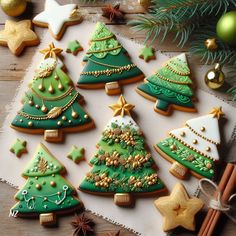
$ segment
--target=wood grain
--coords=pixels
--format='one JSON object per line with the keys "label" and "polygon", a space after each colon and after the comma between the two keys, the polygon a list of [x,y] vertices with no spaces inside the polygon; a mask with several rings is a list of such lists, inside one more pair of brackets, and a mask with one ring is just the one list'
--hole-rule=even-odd
{"label": "wood grain", "polygon": [[[8,185],[0,182],[0,217],[0,236],[6,236],[15,235],[20,236],[29,235],[31,236],[42,235],[46,236],[55,234],[59,235],[72,235],[73,229],[69,222],[73,219],[73,215],[66,217],[60,217],[59,222],[59,227],[46,229],[40,226],[37,220],[26,220],[18,218],[16,219],[8,217],[9,210],[15,202],[13,198],[16,190]],[[20,57],[16,57],[9,52],[8,48],[0,47],[0,128],[6,115],[5,106],[10,103],[16,91],[35,52],[35,47],[27,48]],[[95,231],[97,236],[113,236],[118,230],[122,230],[120,236],[132,236],[134,234],[108,222],[101,218],[87,212],[86,214],[90,217],[93,218],[96,224]],[[108,3],[115,4],[117,0],[99,1],[95,3],[89,3],[89,4],[82,0],[59,0],[57,1],[64,4],[73,2],[79,4],[81,8],[89,14],[97,19],[108,23],[107,19],[101,16],[101,7]],[[121,8],[126,14],[126,21],[134,18],[141,14],[145,13],[144,9],[139,5],[137,0],[127,0],[125,1],[121,1]],[[112,28],[124,36],[142,43],[145,37],[143,32],[134,33],[126,23],[124,22],[118,26],[112,24]],[[17,20],[26,19],[30,19],[43,10],[44,6],[44,1],[31,0],[33,1],[28,1],[27,11],[21,16],[16,18]],[[187,51],[188,45],[180,49],[172,41],[170,36],[170,39],[163,44],[156,43],[155,48],[163,52],[180,52]],[[227,220],[225,226],[219,231],[219,235],[229,236],[233,236],[236,228],[234,225]],[[4,28],[5,20],[11,18],[7,16],[0,10],[0,30]],[[35,31],[40,37],[45,29],[35,27]],[[198,64],[196,65],[202,64],[196,59],[191,59],[191,63]],[[226,99],[230,99],[228,97],[224,95]]]}

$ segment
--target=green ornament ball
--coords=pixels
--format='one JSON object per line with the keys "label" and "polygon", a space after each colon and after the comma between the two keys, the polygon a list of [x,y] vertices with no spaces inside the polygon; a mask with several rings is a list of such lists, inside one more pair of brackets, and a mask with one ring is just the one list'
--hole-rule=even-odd
{"label": "green ornament ball", "polygon": [[232,45],[236,45],[236,11],[231,11],[221,16],[221,17],[217,23],[216,30],[217,35],[224,43],[234,46]]}

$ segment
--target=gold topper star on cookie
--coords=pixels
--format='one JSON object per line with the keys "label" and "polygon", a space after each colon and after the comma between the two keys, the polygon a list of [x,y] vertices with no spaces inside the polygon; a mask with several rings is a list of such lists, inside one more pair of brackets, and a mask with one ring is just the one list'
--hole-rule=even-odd
{"label": "gold topper star on cookie", "polygon": [[58,55],[59,57],[60,55],[63,50],[60,48],[56,48],[53,42],[51,43],[50,43],[48,47],[44,49],[40,50],[40,53],[44,54],[44,59],[51,58],[57,59]]}
{"label": "gold topper star on cookie", "polygon": [[177,183],[174,187],[170,196],[162,197],[155,201],[154,203],[157,208],[163,216],[164,218],[163,231],[168,231],[173,229],[179,226],[181,226],[189,230],[195,230],[195,215],[196,215],[198,211],[200,211],[204,204],[202,200],[194,197],[192,198],[189,197],[187,192],[185,188],[181,183]]}
{"label": "gold topper star on cookie", "polygon": [[123,95],[120,95],[118,102],[115,104],[113,104],[109,106],[114,112],[114,116],[122,115],[120,116],[124,117],[122,116],[127,115],[131,116],[130,112],[135,106],[126,102],[125,97],[124,99]]}
{"label": "gold topper star on cookie", "polygon": [[209,113],[214,115],[213,116],[213,117],[219,119],[223,116],[224,116],[224,114],[222,110],[222,107],[214,107],[212,111]]}
{"label": "gold topper star on cookie", "polygon": [[0,45],[5,46],[9,48],[11,52],[17,56],[21,54],[25,47],[30,46],[35,46],[39,44],[39,39],[35,32],[31,29],[32,25],[30,20],[24,20],[17,22],[10,20],[6,20],[4,30],[0,31]]}

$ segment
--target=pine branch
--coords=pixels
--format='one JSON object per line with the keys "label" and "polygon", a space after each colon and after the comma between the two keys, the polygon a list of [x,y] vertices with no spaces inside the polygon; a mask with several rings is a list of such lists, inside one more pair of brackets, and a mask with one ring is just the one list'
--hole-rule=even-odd
{"label": "pine branch", "polygon": [[227,93],[231,95],[234,101],[236,101],[236,64],[235,66],[228,68],[229,72],[227,72],[227,77],[226,75],[227,81],[227,83],[231,85],[232,87],[229,89],[228,89]]}

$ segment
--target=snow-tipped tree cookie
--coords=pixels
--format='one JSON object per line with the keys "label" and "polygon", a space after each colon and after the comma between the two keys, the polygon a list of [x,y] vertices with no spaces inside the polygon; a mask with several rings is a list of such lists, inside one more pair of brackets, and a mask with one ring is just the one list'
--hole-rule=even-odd
{"label": "snow-tipped tree cookie", "polygon": [[159,113],[165,115],[170,115],[173,109],[190,112],[196,112],[193,102],[193,93],[189,85],[191,85],[192,81],[190,78],[190,70],[187,61],[186,56],[184,53],[172,58],[161,68],[154,74],[146,78],[145,77],[145,82],[138,86],[136,90],[139,94],[148,99],[155,102],[154,110]]}
{"label": "snow-tipped tree cookie", "polygon": [[65,171],[64,167],[49,151],[43,144],[39,144],[35,154],[26,168],[23,173],[23,177],[27,179],[23,187],[15,194],[15,199],[19,202],[11,208],[10,215],[17,217],[30,217],[39,216],[40,224],[45,225],[56,224],[56,215],[66,213],[72,212],[82,207],[83,205],[76,195],[77,195],[75,188],[61,176]]}
{"label": "snow-tipped tree cookie", "polygon": [[198,178],[202,178],[203,177],[211,179],[214,177],[215,165],[219,160],[219,156],[217,147],[220,143],[220,134],[218,120],[223,114],[221,108],[214,108],[210,114],[206,115],[186,121],[185,127],[173,130],[169,132],[170,137],[166,138],[155,145],[155,149],[161,154],[161,156],[172,163],[172,166],[169,171],[178,178],[183,179],[185,178],[187,173],[189,172]]}
{"label": "snow-tipped tree cookie", "polygon": [[77,84],[79,88],[92,89],[105,88],[107,95],[121,94],[121,90],[120,85],[126,84],[138,81],[144,78],[144,76],[142,72],[136,65],[132,63],[126,51],[118,41],[113,33],[106,27],[104,23],[98,22],[95,29],[90,42],[90,47],[85,56],[83,60],[86,64],[81,74]]}
{"label": "snow-tipped tree cookie", "polygon": [[58,48],[55,48],[53,44],[49,44],[49,48],[40,51],[46,55],[44,59],[40,64],[36,71],[35,76],[29,86],[30,88],[25,94],[22,100],[23,106],[14,119],[11,124],[11,127],[22,132],[34,134],[44,134],[44,140],[51,142],[59,142],[63,140],[63,132],[76,132],[91,128],[94,126],[93,121],[80,105],[79,102],[82,102],[83,98],[75,89],[71,80],[63,70],[63,63],[58,57],[62,50]]}
{"label": "snow-tipped tree cookie", "polygon": [[133,196],[152,195],[158,192],[167,190],[166,189],[163,183],[157,176],[155,163],[150,153],[146,148],[142,131],[140,129],[130,115],[130,113],[134,106],[126,102],[122,95],[121,95],[118,102],[110,106],[114,112],[114,116],[108,124],[103,132],[100,140],[97,145],[98,149],[97,153],[92,158],[90,162],[93,166],[92,170],[88,173],[78,189],[88,193],[100,195],[109,195],[114,196],[114,203],[120,206],[128,206],[132,204]]}

